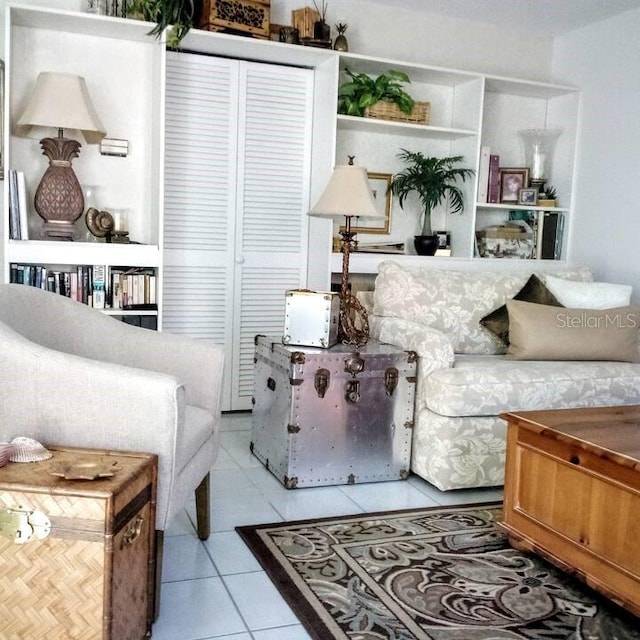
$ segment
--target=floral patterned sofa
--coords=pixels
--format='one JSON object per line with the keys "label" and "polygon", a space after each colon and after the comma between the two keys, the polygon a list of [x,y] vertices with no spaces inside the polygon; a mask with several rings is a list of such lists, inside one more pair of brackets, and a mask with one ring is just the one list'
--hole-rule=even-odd
{"label": "floral patterned sofa", "polygon": [[[416,352],[419,357],[411,470],[442,490],[502,485],[504,474],[506,423],[497,415],[505,411],[630,404],[640,403],[640,363],[600,360],[567,360],[513,359],[505,355],[509,347],[479,323],[481,319],[521,292],[533,273],[520,267],[510,272],[495,269],[453,270],[441,267],[408,267],[389,260],[380,265],[373,294],[369,296],[371,334],[373,338]],[[593,279],[588,268],[556,265],[547,266],[561,279],[587,283]],[[630,360],[638,360],[636,323]],[[537,275],[543,286],[548,276],[536,266]]]}

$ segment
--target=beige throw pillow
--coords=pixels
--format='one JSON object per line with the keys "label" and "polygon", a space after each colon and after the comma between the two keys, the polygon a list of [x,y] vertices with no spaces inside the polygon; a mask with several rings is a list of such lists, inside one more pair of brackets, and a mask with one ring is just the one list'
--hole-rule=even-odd
{"label": "beige throw pillow", "polygon": [[509,337],[510,343],[507,357],[522,360],[587,360],[638,361],[637,345],[640,322],[639,309],[634,307],[623,307],[603,310],[563,308],[513,300],[508,300],[507,305],[509,316]]}

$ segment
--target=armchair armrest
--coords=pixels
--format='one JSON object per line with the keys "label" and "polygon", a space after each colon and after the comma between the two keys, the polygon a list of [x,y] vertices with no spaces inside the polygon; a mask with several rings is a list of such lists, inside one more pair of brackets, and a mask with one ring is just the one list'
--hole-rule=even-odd
{"label": "armchair armrest", "polygon": [[0,316],[21,335],[35,343],[56,350],[94,360],[165,373],[178,379],[187,389],[187,403],[201,407],[215,415],[219,408],[223,349],[210,341],[195,339],[133,327],[63,296],[18,284],[5,286],[2,290],[2,306]]}
{"label": "armchair armrest", "polygon": [[[84,358],[47,348],[31,342],[0,322],[0,440],[9,440],[18,435],[33,437],[45,444],[58,444],[112,450],[145,451],[159,455],[159,482],[167,482],[176,475],[177,450],[184,435],[185,392],[183,386],[173,376]],[[157,522],[163,523],[170,498],[169,491],[158,491]]]}

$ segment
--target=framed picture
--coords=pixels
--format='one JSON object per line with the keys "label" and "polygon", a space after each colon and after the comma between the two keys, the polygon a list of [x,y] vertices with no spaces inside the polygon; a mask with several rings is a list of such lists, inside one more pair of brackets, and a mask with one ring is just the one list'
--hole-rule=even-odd
{"label": "framed picture", "polygon": [[376,207],[379,212],[384,214],[385,218],[366,219],[354,218],[351,230],[356,233],[381,234],[389,234],[390,230],[390,224],[392,197],[390,186],[393,178],[392,174],[368,172],[369,185],[373,194]]}
{"label": "framed picture", "polygon": [[518,192],[518,204],[536,206],[538,202],[538,188],[521,188]]}
{"label": "framed picture", "polygon": [[500,168],[500,203],[518,203],[518,196],[520,189],[526,189],[529,185],[529,168]]}

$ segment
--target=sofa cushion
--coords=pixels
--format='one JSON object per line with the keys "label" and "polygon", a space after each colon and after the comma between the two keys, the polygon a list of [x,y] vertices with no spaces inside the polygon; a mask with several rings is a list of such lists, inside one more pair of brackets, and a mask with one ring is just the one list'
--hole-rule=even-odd
{"label": "sofa cushion", "polygon": [[[537,275],[532,274],[521,290],[515,295],[513,299],[539,304],[557,306],[562,306]],[[493,333],[507,346],[509,345],[509,316],[506,304],[503,304],[497,309],[485,316],[480,320],[480,324]]]}
{"label": "sofa cushion", "polygon": [[513,361],[500,356],[489,358],[458,356],[454,368],[435,370],[424,382],[426,393],[424,400],[428,408],[437,414],[456,417],[465,416],[491,416],[505,411],[599,406],[637,403],[640,384],[640,365],[634,363],[563,361]]}
{"label": "sofa cushion", "polygon": [[629,306],[633,288],[629,285],[600,282],[586,282],[576,283],[564,278],[560,278],[549,275],[545,280],[548,288],[564,306],[574,308],[597,309],[604,309]]}
{"label": "sofa cushion", "polygon": [[507,357],[522,360],[604,360],[637,362],[637,352],[639,317],[638,310],[632,307],[599,310],[593,309],[572,309],[555,307],[513,300],[509,300],[507,304],[510,320],[510,344]]}
{"label": "sofa cushion", "polygon": [[[532,273],[525,271],[507,272],[503,270],[479,270],[459,271],[445,268],[401,266],[393,261],[385,261],[380,265],[374,291],[374,315],[396,317],[424,324],[445,333],[449,338],[456,353],[473,354],[489,354],[504,353],[507,347],[493,334],[480,325],[481,318],[500,306],[520,291]],[[579,280],[591,280],[591,273],[587,268],[577,267],[561,271],[564,278]]]}

